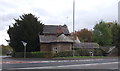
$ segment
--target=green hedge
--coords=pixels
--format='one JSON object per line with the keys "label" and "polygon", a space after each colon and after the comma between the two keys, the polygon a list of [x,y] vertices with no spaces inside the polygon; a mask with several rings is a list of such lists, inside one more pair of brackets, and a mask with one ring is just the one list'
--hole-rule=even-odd
{"label": "green hedge", "polygon": [[[54,55],[52,52],[26,52],[26,58],[52,58]],[[18,58],[23,58],[24,56],[24,52],[14,52],[12,55],[13,57]]]}
{"label": "green hedge", "polygon": [[71,51],[63,51],[65,52],[60,52],[55,54],[55,57],[68,57],[73,56],[73,52]]}
{"label": "green hedge", "polygon": [[51,58],[55,55],[51,52],[30,52],[32,53],[32,57],[36,57],[43,58]]}
{"label": "green hedge", "polygon": [[106,52],[99,48],[98,49],[94,49],[94,53],[93,51],[94,55],[95,56],[106,56]]}
{"label": "green hedge", "polygon": [[87,49],[78,49],[80,50],[76,50],[75,55],[78,56],[89,56],[90,54],[89,55],[89,50]]}
{"label": "green hedge", "polygon": [[[98,49],[83,49],[75,50],[74,55],[77,56],[90,56],[90,53],[88,52],[92,51],[95,57],[96,56],[104,56],[105,52],[101,49],[97,48]],[[69,57],[73,56],[73,51],[63,51],[65,52],[60,52],[55,55],[55,57]]]}
{"label": "green hedge", "polygon": [[[27,58],[46,58],[59,57],[69,57],[73,56],[73,51],[63,51],[65,52],[60,52],[55,54],[51,52],[27,52],[26,55]],[[90,53],[88,52],[93,51],[95,57],[96,56],[104,56],[105,52],[101,49],[78,49],[80,50],[75,50],[74,55],[77,56],[90,56]],[[16,52],[11,55],[14,57],[19,58],[23,58],[24,56],[24,52]]]}

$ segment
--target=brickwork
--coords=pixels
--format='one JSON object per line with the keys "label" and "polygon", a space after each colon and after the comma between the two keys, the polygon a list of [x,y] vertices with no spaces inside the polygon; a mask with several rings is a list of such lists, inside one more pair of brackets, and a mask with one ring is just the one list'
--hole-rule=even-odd
{"label": "brickwork", "polygon": [[64,51],[68,51],[72,50],[72,43],[53,43],[51,44],[52,46],[52,50],[55,54],[56,53]]}
{"label": "brickwork", "polygon": [[43,43],[45,44],[40,44],[40,51],[51,51],[51,45],[47,43]]}
{"label": "brickwork", "polygon": [[43,43],[45,44],[41,44],[40,49],[42,51],[54,51],[52,52],[56,53],[64,51],[68,51],[72,50],[72,43],[53,43],[49,44],[47,43]]}

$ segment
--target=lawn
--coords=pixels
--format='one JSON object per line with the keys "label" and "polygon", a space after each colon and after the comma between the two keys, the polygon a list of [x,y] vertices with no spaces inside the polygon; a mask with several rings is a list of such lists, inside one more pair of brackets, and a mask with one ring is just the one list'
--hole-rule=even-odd
{"label": "lawn", "polygon": [[54,57],[57,58],[110,58],[114,56],[72,56],[70,57]]}

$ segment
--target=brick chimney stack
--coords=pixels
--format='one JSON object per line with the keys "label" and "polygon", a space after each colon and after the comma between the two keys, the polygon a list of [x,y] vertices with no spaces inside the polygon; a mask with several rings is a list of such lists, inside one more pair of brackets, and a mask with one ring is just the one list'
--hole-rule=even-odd
{"label": "brick chimney stack", "polygon": [[62,33],[62,28],[60,24],[57,29],[57,33],[60,34]]}
{"label": "brick chimney stack", "polygon": [[74,35],[74,40],[77,40],[77,32],[75,30]]}

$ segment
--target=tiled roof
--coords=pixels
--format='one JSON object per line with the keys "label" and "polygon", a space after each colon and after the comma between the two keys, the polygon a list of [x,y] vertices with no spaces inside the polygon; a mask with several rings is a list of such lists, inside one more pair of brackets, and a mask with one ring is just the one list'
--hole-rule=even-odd
{"label": "tiled roof", "polygon": [[83,43],[76,43],[74,44],[74,48],[99,48],[99,44],[95,43],[81,42]]}
{"label": "tiled roof", "polygon": [[58,36],[52,35],[45,36],[43,35],[39,35],[40,43],[45,43],[58,42],[73,42],[73,40],[68,36],[64,36],[66,35],[62,34]]}
{"label": "tiled roof", "polygon": [[[57,28],[60,26],[58,25],[44,25],[43,32],[43,34],[57,34]],[[70,34],[68,29],[66,25],[65,25],[61,26],[61,27],[63,34]]]}
{"label": "tiled roof", "polygon": [[56,36],[51,35],[47,36],[43,35],[39,35],[40,43],[49,43],[55,40],[56,40]]}

